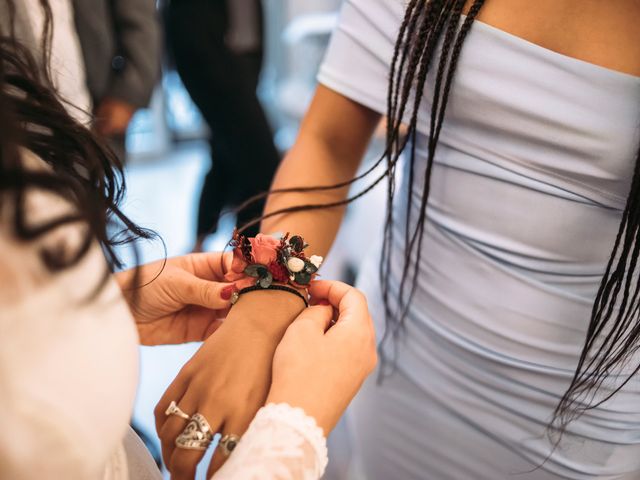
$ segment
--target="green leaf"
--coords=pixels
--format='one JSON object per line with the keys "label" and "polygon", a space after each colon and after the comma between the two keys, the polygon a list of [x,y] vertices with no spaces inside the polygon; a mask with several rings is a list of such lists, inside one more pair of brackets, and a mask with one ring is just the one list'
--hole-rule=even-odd
{"label": "green leaf", "polygon": [[259,277],[263,276],[262,271],[267,269],[263,265],[257,264],[254,264],[247,266],[244,271],[244,273],[251,277]]}
{"label": "green leaf", "polygon": [[311,279],[311,274],[310,274],[303,270],[303,271],[294,274],[295,280],[295,282],[301,285],[306,285],[310,283]]}
{"label": "green leaf", "polygon": [[257,283],[260,287],[265,288],[265,289],[270,287],[273,282],[273,277],[271,273],[267,271],[267,274],[261,278],[260,279]]}

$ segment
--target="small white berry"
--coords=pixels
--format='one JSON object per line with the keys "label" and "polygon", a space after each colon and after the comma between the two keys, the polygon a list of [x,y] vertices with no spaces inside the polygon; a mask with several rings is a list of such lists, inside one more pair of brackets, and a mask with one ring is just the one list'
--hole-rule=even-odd
{"label": "small white berry", "polygon": [[320,267],[323,262],[323,256],[313,255],[309,258],[309,260],[316,268],[320,268]]}
{"label": "small white berry", "polygon": [[296,273],[300,272],[304,269],[305,265],[304,261],[296,257],[290,257],[287,262],[287,266],[290,272]]}

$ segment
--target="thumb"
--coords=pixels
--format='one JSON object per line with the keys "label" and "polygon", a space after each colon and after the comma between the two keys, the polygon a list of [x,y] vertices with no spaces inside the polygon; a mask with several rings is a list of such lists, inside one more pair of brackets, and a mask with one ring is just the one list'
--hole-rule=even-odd
{"label": "thumb", "polygon": [[177,300],[187,305],[195,305],[215,310],[225,309],[230,307],[230,300],[234,287],[234,283],[224,283],[204,280],[194,276],[188,275],[180,276],[180,280],[173,285],[174,294]]}
{"label": "thumb", "polygon": [[329,327],[333,318],[334,312],[333,308],[329,305],[319,304],[305,309],[302,313],[300,313],[294,322],[308,322],[314,326],[318,330],[324,333]]}

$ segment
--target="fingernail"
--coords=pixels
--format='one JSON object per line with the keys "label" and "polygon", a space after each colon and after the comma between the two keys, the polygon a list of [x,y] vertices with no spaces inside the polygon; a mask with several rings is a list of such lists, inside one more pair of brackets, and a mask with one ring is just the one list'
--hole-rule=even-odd
{"label": "fingernail", "polygon": [[330,305],[329,301],[325,299],[322,299],[317,302],[317,305],[324,306],[328,306]]}
{"label": "fingernail", "polygon": [[221,291],[221,298],[224,300],[230,300],[231,297],[236,288],[235,284],[233,284],[226,287],[224,287]]}

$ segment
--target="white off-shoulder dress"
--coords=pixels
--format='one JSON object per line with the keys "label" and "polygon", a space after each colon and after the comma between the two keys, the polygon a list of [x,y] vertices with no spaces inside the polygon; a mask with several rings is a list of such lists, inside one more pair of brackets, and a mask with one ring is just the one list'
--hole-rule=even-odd
{"label": "white off-shoulder dress", "polygon": [[[635,378],[612,399],[571,424],[554,454],[545,430],[553,410],[572,378],[584,341],[594,298],[611,252],[628,192],[640,138],[640,79],[553,52],[481,22],[475,22],[463,48],[435,160],[428,209],[428,217],[417,289],[406,323],[406,334],[398,341],[397,372],[378,386],[373,375],[355,400],[349,415],[357,455],[367,480],[452,479],[640,479],[640,382]],[[401,0],[347,0],[318,79],[323,85],[375,111],[385,113],[387,85],[393,48],[406,3]],[[360,286],[367,294],[380,335],[385,327],[377,267],[379,254],[373,254],[361,273]],[[421,110],[417,147],[415,196],[422,190],[431,98],[432,72]],[[399,205],[394,226],[392,286],[400,283],[406,206]],[[403,202],[406,184],[397,193],[398,204]],[[415,222],[419,202],[416,196],[412,216]]]}
{"label": "white off-shoulder dress", "polygon": [[[0,478],[10,480],[52,479],[77,480],[142,480],[162,478],[150,455],[128,425],[132,411],[138,378],[138,339],[134,321],[115,281],[109,280],[97,297],[90,298],[108,267],[97,244],[76,267],[52,275],[44,268],[39,253],[42,246],[74,245],[81,240],[82,228],[76,225],[63,227],[35,242],[20,242],[13,233],[11,196],[4,196],[0,201]],[[216,480],[300,479],[318,480],[327,464],[326,442],[322,430],[302,410],[283,404],[269,404],[259,411],[226,464],[212,477]],[[35,225],[66,212],[70,207],[53,195],[32,191],[27,198],[28,220]],[[42,161],[27,153],[24,161],[35,168],[42,168]]]}

